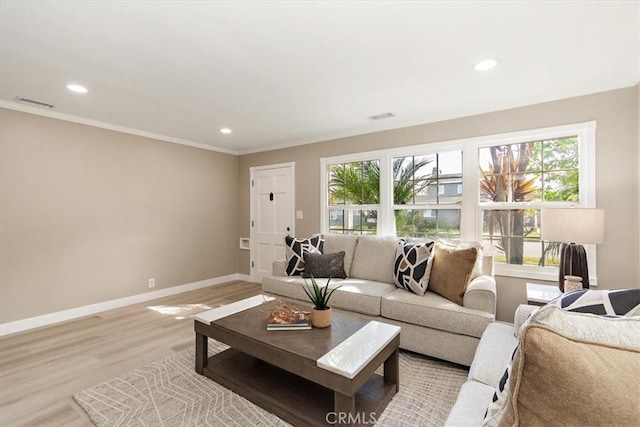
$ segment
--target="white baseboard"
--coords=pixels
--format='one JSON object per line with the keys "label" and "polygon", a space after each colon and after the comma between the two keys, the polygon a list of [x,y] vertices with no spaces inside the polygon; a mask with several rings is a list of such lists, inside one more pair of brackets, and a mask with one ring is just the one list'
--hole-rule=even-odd
{"label": "white baseboard", "polygon": [[0,336],[3,336],[31,329],[49,325],[98,313],[113,309],[144,302],[151,300],[225,283],[236,280],[250,281],[248,275],[236,273],[229,275],[186,284],[117,299],[70,309],[15,321],[0,324]]}
{"label": "white baseboard", "polygon": [[242,274],[238,273],[237,275],[236,273],[236,280],[240,280],[244,281],[251,282],[251,277],[250,275]]}

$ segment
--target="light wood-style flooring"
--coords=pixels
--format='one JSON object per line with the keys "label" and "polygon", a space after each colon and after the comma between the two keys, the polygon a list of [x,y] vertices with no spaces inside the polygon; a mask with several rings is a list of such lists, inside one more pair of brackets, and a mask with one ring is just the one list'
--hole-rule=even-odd
{"label": "light wood-style flooring", "polygon": [[72,394],[107,379],[194,345],[193,321],[192,316],[206,310],[259,294],[260,284],[236,281],[109,311],[95,315],[0,338],[0,426],[92,426],[89,418],[72,399]]}

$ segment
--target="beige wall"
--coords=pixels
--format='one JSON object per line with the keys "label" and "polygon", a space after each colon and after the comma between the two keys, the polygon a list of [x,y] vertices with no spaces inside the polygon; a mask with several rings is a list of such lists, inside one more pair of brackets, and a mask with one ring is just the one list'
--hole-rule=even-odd
{"label": "beige wall", "polygon": [[[639,249],[638,234],[638,193],[638,96],[634,87],[463,118],[339,139],[308,145],[240,156],[240,235],[249,236],[249,167],[292,161],[296,161],[296,210],[304,210],[304,219],[296,221],[296,235],[303,236],[319,231],[320,187],[320,157],[442,141],[574,123],[597,120],[597,205],[606,210],[606,242],[598,247],[598,277],[601,288],[639,287],[638,272]],[[526,302],[525,280],[498,276],[498,320],[510,321],[518,304]],[[249,273],[249,254],[239,250],[240,273]]]}
{"label": "beige wall", "polygon": [[[637,125],[637,162],[638,168],[637,175],[638,173],[637,190],[637,204],[638,214],[640,217],[640,82],[635,86],[636,92],[636,109],[637,117],[636,115]],[[636,261],[637,267],[637,282],[640,283],[640,218],[638,218],[637,236],[638,240],[638,257]]]}
{"label": "beige wall", "polygon": [[[147,292],[149,278],[156,278],[155,290],[239,272],[249,274],[249,253],[238,249],[238,236],[249,236],[249,167],[291,161],[296,161],[296,210],[304,210],[304,219],[296,222],[296,234],[302,236],[319,231],[319,170],[321,157],[597,120],[597,202],[606,212],[606,242],[598,248],[598,274],[601,288],[640,287],[640,264],[640,169],[640,86],[486,114],[237,157],[8,110],[0,110],[0,323]],[[524,280],[498,276],[498,320],[510,320],[517,304],[525,302]]]}
{"label": "beige wall", "polygon": [[238,247],[238,200],[237,195],[238,157],[4,109],[0,109],[0,217],[1,221],[0,254],[0,323],[148,292],[148,278],[156,278],[155,290],[237,273],[236,253],[227,249]]}

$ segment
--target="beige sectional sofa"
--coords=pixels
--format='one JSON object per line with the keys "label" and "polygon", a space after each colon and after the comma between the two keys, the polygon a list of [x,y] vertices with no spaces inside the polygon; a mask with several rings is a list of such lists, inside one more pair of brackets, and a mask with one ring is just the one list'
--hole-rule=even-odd
{"label": "beige sectional sofa", "polygon": [[514,325],[496,322],[488,326],[484,332],[470,368],[467,382],[462,386],[455,404],[450,413],[445,426],[450,427],[469,427],[482,425],[487,410],[502,376],[518,343],[515,331],[518,331],[528,315],[539,307],[527,305],[521,305],[516,312],[514,320]]}
{"label": "beige sectional sofa", "polygon": [[[331,279],[329,288],[341,286],[332,296],[331,307],[357,312],[380,321],[401,326],[401,348],[467,366],[471,364],[481,337],[487,326],[495,321],[496,287],[493,275],[493,258],[488,256],[479,257],[476,267],[477,275],[469,283],[463,297],[463,304],[459,305],[427,289],[426,295],[418,295],[395,286],[393,279],[393,264],[400,239],[395,237],[342,235],[325,235],[324,254],[345,251],[344,264],[347,279]],[[305,280],[300,276],[285,276],[285,261],[276,261],[273,265],[273,275],[263,279],[262,286],[264,292],[300,300],[308,300],[301,287]],[[321,283],[326,283],[326,279],[317,279]]]}

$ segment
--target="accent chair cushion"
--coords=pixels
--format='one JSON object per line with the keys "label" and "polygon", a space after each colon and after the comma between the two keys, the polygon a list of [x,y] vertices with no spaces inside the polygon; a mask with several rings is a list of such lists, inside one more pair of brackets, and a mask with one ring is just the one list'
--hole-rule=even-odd
{"label": "accent chair cushion", "polygon": [[429,290],[434,292],[460,305],[463,303],[463,297],[467,286],[472,277],[472,273],[477,260],[478,249],[474,247],[463,249],[459,249],[436,242],[435,247],[435,251],[429,281]]}
{"label": "accent chair cushion", "polygon": [[302,276],[306,278],[312,277],[317,278],[346,278],[346,275],[344,267],[344,260],[345,252],[341,250],[340,252],[328,254],[320,254],[305,252],[303,256],[305,264],[305,268]]}
{"label": "accent chair cushion", "polygon": [[428,286],[432,261],[433,248],[435,244],[434,241],[422,243],[412,243],[401,241],[398,245],[394,265],[394,282],[397,287],[410,291],[418,295],[424,295]]}
{"label": "accent chair cushion", "polygon": [[324,241],[320,235],[304,239],[297,239],[290,236],[285,236],[286,250],[286,266],[285,271],[288,276],[301,275],[305,268],[304,253],[314,253],[323,254],[323,249]]}
{"label": "accent chair cushion", "polygon": [[640,317],[600,315],[564,310],[553,302],[533,312],[523,328],[504,390],[498,401],[489,406],[485,425],[610,425],[637,425],[640,388],[637,373],[640,369]]}

